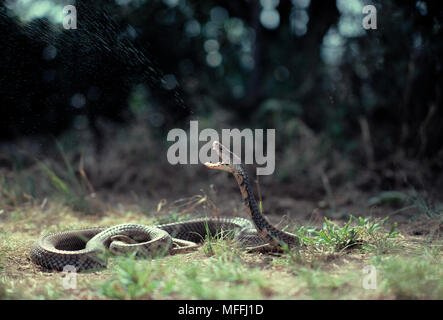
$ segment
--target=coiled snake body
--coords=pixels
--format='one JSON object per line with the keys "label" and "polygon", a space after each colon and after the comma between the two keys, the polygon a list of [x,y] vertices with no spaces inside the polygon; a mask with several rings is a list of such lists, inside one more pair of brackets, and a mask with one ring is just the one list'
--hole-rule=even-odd
{"label": "coiled snake body", "polygon": [[135,224],[125,224],[109,227],[99,227],[61,232],[44,236],[35,242],[31,249],[30,255],[33,262],[47,269],[63,270],[67,266],[75,267],[76,271],[106,267],[106,256],[105,251],[120,252],[126,252],[135,251],[140,255],[148,256],[162,250],[172,254],[191,250],[197,247],[197,243],[202,241],[206,235],[214,236],[222,232],[234,232],[234,238],[241,246],[251,249],[261,249],[270,250],[284,246],[290,248],[298,245],[299,240],[296,235],[279,230],[270,224],[260,211],[251,189],[248,176],[238,157],[218,142],[214,142],[213,147],[223,161],[214,164],[205,162],[205,167],[229,172],[233,174],[240,188],[244,204],[252,222],[246,219],[236,217],[232,218],[212,217],[155,226],[146,226]]}

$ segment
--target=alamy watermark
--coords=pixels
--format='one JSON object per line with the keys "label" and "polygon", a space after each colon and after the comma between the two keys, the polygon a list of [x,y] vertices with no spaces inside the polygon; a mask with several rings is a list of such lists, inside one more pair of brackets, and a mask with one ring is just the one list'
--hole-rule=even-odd
{"label": "alamy watermark", "polygon": [[75,6],[73,5],[68,5],[63,7],[63,14],[65,15],[63,19],[63,25],[64,29],[77,29],[77,10]]}
{"label": "alamy watermark", "polygon": [[[362,21],[362,25],[364,29],[368,30],[373,29],[377,29],[377,8],[373,5],[365,5],[362,10],[362,14],[365,14]],[[67,5],[63,7],[63,12],[64,16],[63,21],[63,27],[66,29],[77,29],[77,8],[73,5]]]}
{"label": "alamy watermark", "polygon": [[367,290],[375,290],[377,287],[377,271],[375,266],[371,265],[367,265],[362,269],[362,273],[365,274],[362,281],[362,287]]}
{"label": "alamy watermark", "polygon": [[366,15],[362,20],[362,24],[363,28],[367,30],[372,29],[377,29],[377,10],[375,6],[373,5],[365,5],[362,10],[362,13]]}
{"label": "alamy watermark", "polygon": [[65,275],[63,279],[63,288],[67,290],[70,289],[76,289],[77,287],[77,270],[75,266],[71,265],[67,265],[63,267],[63,272]]}
{"label": "alamy watermark", "polygon": [[[256,164],[264,167],[258,167],[256,171],[257,175],[271,175],[275,169],[275,129],[266,129],[266,156],[264,153],[264,129],[244,129],[241,131],[238,129],[222,129],[222,137],[221,141],[218,132],[214,129],[206,128],[199,132],[198,125],[198,121],[190,121],[189,139],[185,130],[176,128],[169,131],[167,137],[167,141],[174,142],[169,148],[167,152],[167,158],[169,163],[173,165],[180,164],[195,164],[209,162],[219,162],[219,156],[212,148],[214,141],[220,141],[226,147],[241,158],[244,154],[244,164],[253,164],[255,159]],[[199,142],[208,142],[200,148],[199,147]],[[244,153],[242,146],[242,139],[244,139]],[[231,138],[233,142],[231,149]]]}

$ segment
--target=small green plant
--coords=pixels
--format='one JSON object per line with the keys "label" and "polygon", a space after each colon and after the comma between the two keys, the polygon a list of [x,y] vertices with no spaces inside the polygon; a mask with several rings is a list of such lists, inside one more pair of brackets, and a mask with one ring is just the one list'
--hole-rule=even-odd
{"label": "small green plant", "polygon": [[46,174],[59,197],[63,200],[64,203],[70,206],[76,211],[89,212],[91,208],[90,208],[88,199],[94,197],[95,194],[93,188],[88,179],[81,164],[79,168],[79,173],[80,177],[77,176],[61,145],[57,142],[57,146],[64,161],[65,166],[64,179],[57,175],[56,172],[47,165],[41,162],[40,165],[41,170]]}
{"label": "small green plant", "polygon": [[397,206],[405,203],[408,202],[408,195],[402,192],[396,191],[384,191],[379,194],[378,195],[373,197],[368,200],[368,205],[371,206],[382,205],[386,204],[388,205]]}
{"label": "small green plant", "polygon": [[396,248],[396,243],[391,241],[399,236],[399,232],[396,229],[398,224],[395,221],[388,232],[380,232],[379,230],[381,229],[385,222],[387,222],[389,217],[387,217],[381,220],[371,220],[368,218],[358,217],[358,226],[362,228],[362,230],[366,236],[367,240],[363,243],[363,247],[365,251],[373,251],[379,256],[392,250]]}
{"label": "small green plant", "polygon": [[35,187],[34,178],[26,174],[19,169],[15,169],[14,174],[8,177],[0,172],[0,208],[13,208],[31,200],[32,200],[35,195]]}
{"label": "small green plant", "polygon": [[109,298],[118,299],[127,299],[150,298],[153,291],[161,287],[168,292],[173,284],[174,283],[162,280],[164,278],[165,268],[153,261],[141,264],[135,257],[135,253],[126,257],[117,257],[115,260],[117,264],[117,268],[114,268],[115,274],[113,278],[105,283],[102,287],[102,293]]}
{"label": "small green plant", "polygon": [[402,206],[397,210],[392,213],[397,214],[404,211],[412,209],[417,209],[420,213],[425,215],[430,218],[438,218],[442,219],[443,207],[442,203],[434,201],[434,199],[430,198],[426,193],[422,194],[417,191],[413,188],[411,192],[407,194],[402,192],[396,191],[385,191],[374,197],[370,198],[368,202],[369,206],[382,205],[387,204],[393,206]]}
{"label": "small green plant", "polygon": [[340,226],[325,217],[323,227],[318,230],[316,228],[308,226],[301,226],[294,232],[299,238],[302,244],[321,247],[334,251],[342,251],[357,246],[364,246],[377,247],[389,239],[397,237],[399,233],[396,231],[397,223],[393,224],[389,232],[385,233],[379,231],[388,219],[388,218],[380,220],[360,217],[356,218],[350,214],[350,218],[344,226]]}
{"label": "small green plant", "polygon": [[214,254],[214,249],[212,243],[212,236],[210,232],[209,227],[207,223],[205,223],[206,237],[206,241],[204,246],[203,249],[206,255],[209,256]]}
{"label": "small green plant", "polygon": [[156,216],[155,220],[155,224],[166,224],[179,222],[188,220],[189,219],[189,215],[187,214],[180,214],[178,211],[174,210],[172,211],[171,211],[169,215],[166,215]]}
{"label": "small green plant", "polygon": [[417,192],[415,190],[412,194],[411,199],[412,202],[414,207],[416,208],[423,214],[430,218],[438,218],[443,219],[442,215],[443,211],[443,206],[441,203],[435,202],[430,199],[428,199],[421,195]]}
{"label": "small green plant", "polygon": [[325,216],[325,221],[322,229],[315,233],[317,240],[317,245],[325,245],[333,248],[336,250],[342,250],[350,247],[359,243],[358,234],[358,229],[354,227],[349,227],[352,221],[351,217],[344,227],[340,227],[334,223],[331,223]]}
{"label": "small green plant", "polygon": [[240,251],[234,249],[239,249],[233,241],[232,242],[233,236],[233,232],[227,231],[218,232],[213,236],[210,231],[208,225],[205,225],[206,231],[206,237],[203,244],[203,251],[206,256],[220,255],[224,254],[228,254],[229,256],[238,255]]}

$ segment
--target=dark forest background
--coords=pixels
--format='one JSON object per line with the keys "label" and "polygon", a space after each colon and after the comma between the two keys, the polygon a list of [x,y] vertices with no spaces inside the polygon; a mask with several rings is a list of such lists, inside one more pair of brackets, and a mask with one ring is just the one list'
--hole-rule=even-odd
{"label": "dark forest background", "polygon": [[[150,159],[165,156],[166,134],[170,128],[188,128],[189,120],[199,120],[203,127],[226,128],[276,128],[277,153],[286,161],[276,162],[277,181],[290,184],[301,174],[309,181],[309,169],[318,163],[306,156],[307,149],[317,153],[315,157],[321,165],[320,177],[332,179],[332,184],[355,179],[365,174],[356,185],[368,189],[378,188],[386,190],[411,186],[415,188],[442,188],[443,142],[442,62],[443,58],[443,12],[438,0],[353,1],[297,0],[244,0],[230,1],[156,0],[78,1],[47,1],[41,15],[31,16],[38,7],[16,5],[21,1],[3,1],[0,6],[0,166],[11,170],[27,163],[13,146],[25,140],[36,142],[41,148],[33,156],[42,157],[48,153],[47,145],[67,138],[79,145],[93,142],[95,155],[106,153],[106,146],[115,143],[106,131],[140,126],[149,131],[158,155]],[[48,2],[56,9],[70,3],[77,7],[77,30],[64,30],[60,21],[53,20]],[[377,30],[365,30],[362,26],[362,6],[372,3],[377,9]],[[351,166],[344,180],[334,180],[334,172],[345,161]],[[128,169],[134,164],[122,161],[119,165]],[[90,171],[92,185],[100,186]],[[108,181],[100,184],[104,188],[113,184]]]}

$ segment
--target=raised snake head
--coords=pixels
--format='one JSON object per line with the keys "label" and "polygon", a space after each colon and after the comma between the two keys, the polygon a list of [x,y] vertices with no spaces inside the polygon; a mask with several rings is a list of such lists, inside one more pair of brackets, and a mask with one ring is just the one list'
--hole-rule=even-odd
{"label": "raised snake head", "polygon": [[241,164],[241,159],[237,155],[233,153],[227,148],[217,141],[214,141],[212,149],[215,150],[221,159],[221,161],[214,163],[207,162],[203,164],[208,168],[212,169],[225,171],[227,172],[234,173],[238,171],[238,168]]}

